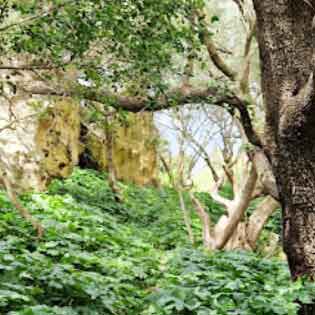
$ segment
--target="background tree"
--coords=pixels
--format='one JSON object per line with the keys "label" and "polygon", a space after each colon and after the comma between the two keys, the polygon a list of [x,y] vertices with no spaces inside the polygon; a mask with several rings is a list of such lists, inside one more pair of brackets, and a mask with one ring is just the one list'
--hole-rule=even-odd
{"label": "background tree", "polygon": [[[278,206],[277,202],[264,191],[264,187],[257,178],[256,165],[252,167],[244,146],[237,127],[229,115],[219,108],[209,108],[203,106],[199,109],[188,107],[168,111],[168,116],[162,115],[158,121],[161,128],[171,130],[173,137],[176,135],[178,149],[177,158],[173,163],[168,163],[165,158],[161,156],[162,161],[172,182],[177,184],[172,186],[177,190],[188,190],[203,227],[203,241],[206,248],[211,249],[245,249],[252,250],[256,248],[258,239],[263,228],[268,219]],[[216,223],[211,222],[209,213],[193,193],[199,187],[193,186],[196,164],[199,163],[198,170],[203,164],[207,167],[212,177],[208,179],[208,188],[212,199],[222,206],[226,212]],[[245,213],[250,205],[256,198],[262,198],[251,215]],[[231,189],[231,198],[220,196],[220,190],[228,185]]]}

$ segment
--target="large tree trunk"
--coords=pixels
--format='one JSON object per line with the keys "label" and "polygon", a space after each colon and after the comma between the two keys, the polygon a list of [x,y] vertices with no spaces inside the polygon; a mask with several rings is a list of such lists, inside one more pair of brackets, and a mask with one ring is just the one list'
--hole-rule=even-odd
{"label": "large tree trunk", "polygon": [[[257,33],[260,51],[262,72],[262,84],[266,107],[266,141],[265,150],[272,164],[278,187],[283,213],[283,233],[284,249],[287,255],[293,280],[305,274],[314,280],[315,277],[315,126],[315,118],[311,108],[315,105],[315,98],[313,73],[314,69],[314,39],[313,20],[315,4],[314,0],[305,1],[287,0],[254,0],[258,27]],[[303,306],[299,314],[315,314],[314,306]]]}
{"label": "large tree trunk", "polygon": [[283,231],[284,249],[287,255],[292,276],[294,279],[306,274],[314,278],[315,274],[315,150],[315,146],[311,142],[307,143],[296,144],[286,141],[286,144],[281,145],[279,149],[279,155],[275,169],[278,180],[278,184],[281,188],[280,194],[283,211]]}

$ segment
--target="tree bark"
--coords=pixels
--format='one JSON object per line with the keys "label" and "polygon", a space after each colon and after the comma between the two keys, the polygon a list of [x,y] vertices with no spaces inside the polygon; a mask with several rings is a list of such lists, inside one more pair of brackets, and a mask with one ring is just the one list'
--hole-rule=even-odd
{"label": "tree bark", "polygon": [[[312,110],[315,105],[315,88],[313,76],[314,68],[314,42],[313,18],[315,11],[315,1],[273,0],[254,0],[255,9],[257,17],[257,34],[260,52],[262,75],[262,85],[266,108],[266,132],[265,151],[271,161],[279,192],[280,201],[283,211],[283,233],[284,249],[287,255],[293,280],[305,275],[314,280],[315,276],[315,126],[315,118]],[[300,314],[315,314],[314,304],[301,307]]]}

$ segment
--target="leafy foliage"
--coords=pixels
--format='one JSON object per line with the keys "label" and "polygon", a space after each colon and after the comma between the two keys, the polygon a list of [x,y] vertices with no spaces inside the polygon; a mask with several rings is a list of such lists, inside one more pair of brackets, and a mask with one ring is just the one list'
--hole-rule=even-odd
{"label": "leafy foliage", "polygon": [[189,247],[183,226],[176,193],[170,189],[141,188],[130,185],[120,184],[124,197],[124,203],[116,203],[105,176],[94,171],[76,170],[73,176],[63,181],[54,181],[47,193],[33,193],[22,197],[25,206],[43,223],[46,232],[43,239],[38,240],[28,223],[21,219],[3,194],[0,195],[0,313],[11,315],[97,315],[110,314],[121,315],[232,314],[296,314],[295,298],[308,302],[315,288],[312,284],[297,282],[293,284],[289,281],[289,274],[285,264],[276,260],[262,259],[256,255],[247,253],[207,253]]}
{"label": "leafy foliage", "polygon": [[256,315],[273,315],[280,314],[287,315],[296,314],[298,306],[294,301],[298,299],[306,303],[310,302],[315,292],[315,285],[310,283],[303,285],[301,281],[289,284],[289,273],[285,264],[278,261],[261,259],[253,254],[238,252],[223,252],[210,255],[198,250],[181,250],[171,259],[159,286],[159,290],[150,296],[151,305],[147,310],[146,314],[157,315],[179,314],[202,315],[225,315],[229,314]]}
{"label": "leafy foliage", "polygon": [[[172,56],[177,53],[184,53],[200,45],[198,38],[189,20],[194,9],[203,7],[203,0],[164,0],[158,1],[146,0],[108,1],[104,0],[90,1],[83,0],[75,1],[62,0],[46,1],[19,1],[11,0],[11,15],[16,16],[19,21],[27,20],[27,23],[20,23],[9,30],[8,39],[11,49],[17,52],[27,52],[34,55],[41,54],[41,59],[51,61],[66,68],[70,58],[71,64],[84,71],[84,78],[94,83],[98,86],[102,83],[125,82],[129,81],[137,85],[138,89],[151,89],[153,84],[158,94],[164,88],[160,80],[164,70],[170,70]],[[134,91],[135,86],[130,86],[130,92]]]}
{"label": "leafy foliage", "polygon": [[[0,248],[0,314],[41,314],[127,314],[139,314],[145,292],[159,275],[159,262],[160,252],[138,237],[132,227],[120,223],[122,209],[118,206],[114,207],[113,196],[105,189],[97,191],[103,206],[98,205],[93,193],[100,177],[88,172],[77,172],[73,178],[65,182],[64,191],[70,188],[76,180],[82,185],[82,180],[93,178],[96,185],[88,186],[92,181],[83,184],[80,197],[73,191],[74,195],[33,194],[24,198],[28,208],[41,219],[46,230],[44,240],[36,241],[25,222],[19,219],[5,198],[1,197],[0,228],[1,237]],[[81,198],[87,198],[88,203],[83,203]],[[111,215],[116,211],[118,219]],[[56,183],[51,189],[56,190]]]}

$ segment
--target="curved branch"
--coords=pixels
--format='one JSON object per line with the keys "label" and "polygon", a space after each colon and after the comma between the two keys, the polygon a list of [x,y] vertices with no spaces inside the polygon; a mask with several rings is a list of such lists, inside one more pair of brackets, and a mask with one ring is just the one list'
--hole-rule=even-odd
{"label": "curved branch", "polygon": [[217,87],[203,88],[196,88],[190,87],[173,89],[164,95],[157,98],[153,98],[148,96],[128,96],[114,93],[105,89],[101,90],[96,90],[90,87],[80,86],[70,87],[65,90],[59,89],[55,89],[45,86],[40,86],[28,87],[20,86],[21,89],[30,94],[41,95],[65,97],[80,97],[84,99],[109,105],[115,108],[132,112],[149,111],[157,111],[181,105],[206,103],[219,106],[226,107],[233,112],[236,108],[239,112],[240,116],[240,120],[242,124],[249,141],[255,146],[262,147],[262,142],[253,127],[250,116],[245,101],[234,95],[230,95],[225,91]]}
{"label": "curved branch", "polygon": [[219,193],[219,189],[221,188],[224,181],[224,175],[222,175],[218,181],[218,182],[215,183],[214,186],[211,191],[210,194],[213,200],[218,203],[225,207],[228,213],[230,212],[228,211],[232,208],[233,204],[233,201],[229,199],[222,197]]}
{"label": "curved branch", "polygon": [[199,11],[196,13],[198,17],[198,22],[199,22],[202,29],[203,29],[201,33],[201,40],[206,47],[210,58],[216,67],[232,81],[236,81],[237,75],[237,73],[227,65],[221,57],[218,51],[218,49],[214,43],[211,38],[211,34],[207,31],[207,25],[205,21],[207,15],[203,12]]}
{"label": "curved branch", "polygon": [[212,225],[211,219],[208,213],[202,205],[198,198],[194,196],[195,195],[191,192],[189,193],[190,197],[198,215],[202,223],[203,235],[203,243],[205,247],[205,248],[210,249],[208,250],[214,249],[214,235],[211,227]]}
{"label": "curved branch", "polygon": [[216,236],[219,238],[216,241],[216,249],[222,249],[226,244],[235,230],[235,229],[242,218],[246,209],[247,209],[251,199],[252,194],[254,190],[257,180],[257,174],[256,170],[253,165],[252,168],[239,196],[234,201],[235,206],[231,210],[228,217],[225,225],[222,232],[219,236],[216,232]]}
{"label": "curved branch", "polygon": [[218,52],[218,50],[214,43],[211,39],[210,36],[204,35],[204,39],[203,40],[208,52],[210,58],[217,68],[224,74],[232,81],[236,81],[237,75],[237,73],[232,70],[224,61],[221,57]]}

